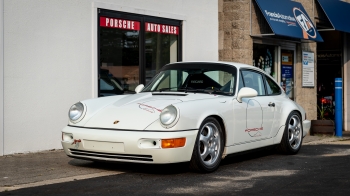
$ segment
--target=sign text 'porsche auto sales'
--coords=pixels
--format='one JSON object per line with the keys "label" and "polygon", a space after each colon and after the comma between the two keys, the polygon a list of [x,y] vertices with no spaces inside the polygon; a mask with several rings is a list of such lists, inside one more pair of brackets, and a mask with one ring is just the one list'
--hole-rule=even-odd
{"label": "sign text 'porsche auto sales'", "polygon": [[120,29],[133,30],[140,30],[140,22],[136,21],[127,20],[121,19],[112,18],[104,17],[100,17],[100,26],[103,27],[116,28]]}
{"label": "sign text 'porsche auto sales'", "polygon": [[[102,27],[115,28],[129,30],[140,30],[140,22],[136,21],[121,19],[105,17],[100,17],[100,26]],[[146,32],[150,32],[168,34],[178,35],[179,33],[179,27],[177,26],[168,25],[162,24],[150,23],[146,22],[145,25],[145,30]]]}
{"label": "sign text 'porsche auto sales'", "polygon": [[149,23],[146,22],[145,25],[145,31],[147,32],[151,32],[160,33],[169,34],[178,35],[179,33],[179,27],[175,26],[161,24]]}

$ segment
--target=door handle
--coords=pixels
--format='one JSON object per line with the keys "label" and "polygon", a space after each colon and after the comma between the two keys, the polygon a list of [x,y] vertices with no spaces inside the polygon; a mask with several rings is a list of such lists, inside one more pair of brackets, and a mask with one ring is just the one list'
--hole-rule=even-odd
{"label": "door handle", "polygon": [[275,103],[270,102],[268,105],[270,107],[275,107]]}

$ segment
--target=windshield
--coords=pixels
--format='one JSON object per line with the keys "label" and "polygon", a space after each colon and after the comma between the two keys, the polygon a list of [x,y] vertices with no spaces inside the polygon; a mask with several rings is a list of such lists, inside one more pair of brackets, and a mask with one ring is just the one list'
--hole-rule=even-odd
{"label": "windshield", "polygon": [[164,67],[151,81],[143,90],[142,92],[161,92],[165,91],[170,92],[188,92],[209,93],[227,95],[234,95],[235,91],[236,81],[236,68],[232,66],[222,64],[206,63],[190,63],[188,64],[180,63],[178,64],[171,64]]}

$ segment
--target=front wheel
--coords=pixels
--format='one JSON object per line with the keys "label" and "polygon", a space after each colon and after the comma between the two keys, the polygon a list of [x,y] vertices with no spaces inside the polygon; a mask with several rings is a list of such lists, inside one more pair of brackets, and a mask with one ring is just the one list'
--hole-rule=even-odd
{"label": "front wheel", "polygon": [[292,112],[288,117],[286,124],[285,130],[280,144],[278,147],[278,150],[286,154],[297,154],[301,147],[303,137],[303,132],[300,115],[296,112]]}
{"label": "front wheel", "polygon": [[216,119],[212,117],[207,117],[202,123],[199,130],[190,163],[190,168],[197,171],[204,172],[213,172],[218,168],[221,161],[224,145],[224,140],[221,125]]}

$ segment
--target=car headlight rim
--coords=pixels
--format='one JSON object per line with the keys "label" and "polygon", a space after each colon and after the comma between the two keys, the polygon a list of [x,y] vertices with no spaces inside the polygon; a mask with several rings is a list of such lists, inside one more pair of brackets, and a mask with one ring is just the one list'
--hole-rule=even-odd
{"label": "car headlight rim", "polygon": [[69,110],[68,115],[70,122],[75,123],[77,123],[83,119],[85,115],[86,111],[86,105],[81,102],[77,102],[71,106]]}
{"label": "car headlight rim", "polygon": [[179,109],[176,107],[172,105],[170,105],[168,106],[162,110],[162,111],[159,118],[161,125],[165,128],[170,128],[174,126],[177,122],[179,118]]}

